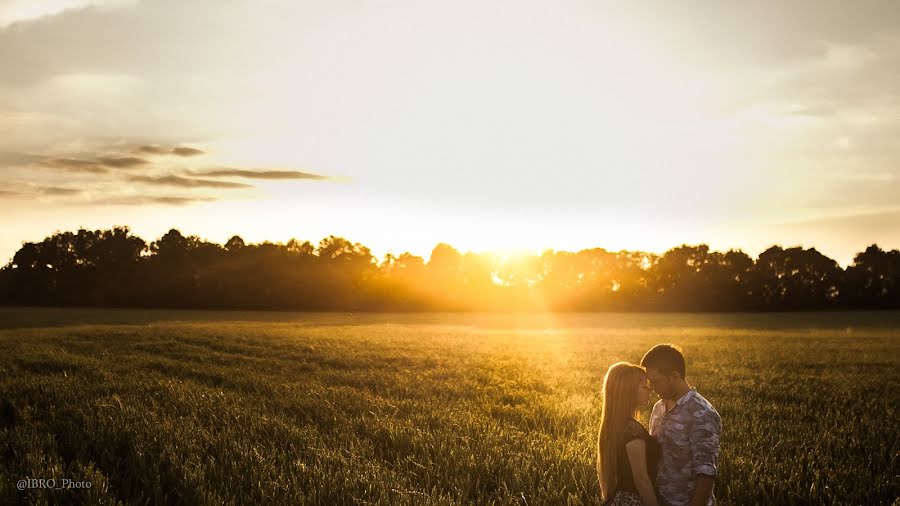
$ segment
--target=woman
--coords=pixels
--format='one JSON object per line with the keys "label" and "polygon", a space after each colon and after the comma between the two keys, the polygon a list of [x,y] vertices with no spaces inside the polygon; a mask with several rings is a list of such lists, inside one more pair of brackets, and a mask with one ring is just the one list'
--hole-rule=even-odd
{"label": "woman", "polygon": [[611,366],[604,377],[602,395],[602,411],[597,452],[597,470],[604,504],[608,506],[630,506],[635,505],[658,506],[654,486],[657,465],[660,458],[660,448],[658,443],[634,417],[638,408],[648,404],[650,395],[648,380],[644,369],[634,364],[620,362]]}

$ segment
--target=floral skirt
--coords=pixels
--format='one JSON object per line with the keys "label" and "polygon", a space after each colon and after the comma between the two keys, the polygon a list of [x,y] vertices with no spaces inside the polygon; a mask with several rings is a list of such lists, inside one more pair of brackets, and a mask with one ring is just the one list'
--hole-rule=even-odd
{"label": "floral skirt", "polygon": [[603,503],[603,506],[642,506],[643,504],[641,498],[637,493],[629,491],[617,491],[614,495]]}

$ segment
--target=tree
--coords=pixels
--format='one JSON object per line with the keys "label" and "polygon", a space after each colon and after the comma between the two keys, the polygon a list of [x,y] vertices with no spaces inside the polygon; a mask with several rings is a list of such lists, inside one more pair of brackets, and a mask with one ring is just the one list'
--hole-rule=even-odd
{"label": "tree", "polygon": [[887,252],[873,244],[864,251],[857,254],[852,265],[848,267],[846,274],[846,290],[842,295],[846,305],[857,307],[876,308],[883,308],[900,307],[900,251],[894,250]]}
{"label": "tree", "polygon": [[785,249],[774,245],[761,254],[750,274],[750,292],[762,307],[776,310],[821,309],[835,307],[842,282],[843,272],[835,261],[821,254],[813,248],[806,250],[800,247]]}
{"label": "tree", "polygon": [[690,310],[695,311],[749,310],[812,310],[838,308],[900,308],[900,250],[885,251],[874,244],[858,254],[846,271],[815,249],[771,247],[754,260],[741,251],[714,252],[706,245],[681,245],[660,256],[638,251],[612,252],[599,248],[502,258],[490,254],[459,251],[443,242],[434,247],[428,261],[409,253],[388,254],[379,265],[366,246],[337,236],[327,236],[316,247],[308,241],[248,243],[234,235],[222,246],[172,229],[149,245],[124,226],[106,230],[58,232],[38,242],[24,243],[0,273],[0,301],[16,304],[330,310],[518,310],[546,309],[592,311]]}

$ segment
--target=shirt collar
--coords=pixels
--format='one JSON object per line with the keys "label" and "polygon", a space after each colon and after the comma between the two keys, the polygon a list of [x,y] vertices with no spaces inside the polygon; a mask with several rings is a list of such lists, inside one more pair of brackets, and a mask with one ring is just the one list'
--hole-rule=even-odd
{"label": "shirt collar", "polygon": [[696,395],[696,387],[691,387],[691,389],[679,398],[676,402],[676,406],[679,406],[691,398],[695,395]]}

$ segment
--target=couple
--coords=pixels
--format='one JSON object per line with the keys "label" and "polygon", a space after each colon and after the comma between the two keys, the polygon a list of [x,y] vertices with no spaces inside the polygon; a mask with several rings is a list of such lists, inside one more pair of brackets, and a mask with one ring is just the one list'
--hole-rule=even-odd
{"label": "couple", "polygon": [[[601,427],[599,432],[597,469],[603,501],[606,506],[656,505],[669,506],[705,506],[714,504],[713,487],[717,470],[716,466],[721,428],[720,416],[710,403],[688,384],[685,378],[685,362],[682,353],[672,345],[660,344],[649,350],[642,359],[640,366],[624,362],[613,364],[606,373],[603,384]],[[635,418],[638,408],[648,405],[651,388],[661,397],[651,412],[649,433]]]}

